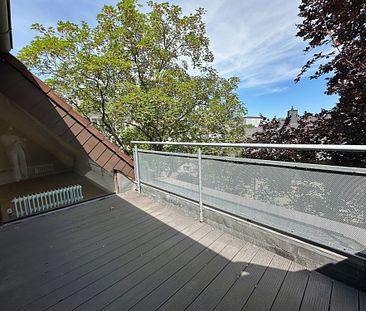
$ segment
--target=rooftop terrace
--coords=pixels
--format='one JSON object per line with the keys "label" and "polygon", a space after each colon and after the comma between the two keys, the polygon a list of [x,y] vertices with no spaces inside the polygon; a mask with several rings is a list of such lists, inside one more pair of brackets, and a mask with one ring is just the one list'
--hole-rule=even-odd
{"label": "rooftop terrace", "polygon": [[123,195],[112,195],[102,200],[82,204],[76,207],[58,211],[0,227],[1,268],[0,310],[189,310],[366,310],[366,294],[342,283],[306,268],[290,260],[242,240],[183,214],[178,210],[135,192],[131,191]]}

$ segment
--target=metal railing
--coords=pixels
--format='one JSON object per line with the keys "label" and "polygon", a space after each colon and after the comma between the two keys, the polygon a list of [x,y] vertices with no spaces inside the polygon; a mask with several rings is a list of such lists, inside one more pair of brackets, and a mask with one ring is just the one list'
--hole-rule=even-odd
{"label": "metal railing", "polygon": [[[204,208],[228,213],[304,239],[346,253],[366,256],[366,169],[364,168],[264,160],[206,155],[202,154],[201,147],[258,148],[323,151],[366,152],[366,145],[294,145],[264,144],[200,143],[132,141],[135,145],[134,152],[137,190],[141,193],[141,185],[151,186],[177,195],[198,203],[200,221],[204,220]],[[148,145],[172,145],[197,147],[197,153],[178,153],[137,149],[139,144]]]}
{"label": "metal railing", "polygon": [[361,152],[366,152],[366,145],[343,145],[321,144],[270,144],[248,143],[209,143],[187,142],[174,142],[168,141],[164,142],[142,141],[131,141],[132,144],[139,145],[145,144],[148,145],[168,145],[183,146],[206,147],[219,147],[232,148],[271,149],[277,149],[300,150],[329,151]]}

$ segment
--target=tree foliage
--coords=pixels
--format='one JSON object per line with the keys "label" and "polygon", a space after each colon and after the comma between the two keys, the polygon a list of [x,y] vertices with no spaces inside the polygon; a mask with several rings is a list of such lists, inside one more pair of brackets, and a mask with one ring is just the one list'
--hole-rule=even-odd
{"label": "tree foliage", "polygon": [[308,42],[308,46],[303,50],[307,53],[313,49],[319,47],[323,47],[324,51],[314,54],[308,62],[303,67],[297,79],[299,79],[312,65],[318,61],[323,60],[316,72],[310,77],[317,78],[325,74],[332,74],[328,78],[327,93],[332,94],[336,93],[340,95],[340,101],[352,106],[358,103],[365,104],[366,92],[365,94],[366,64],[366,3],[362,0],[346,0],[342,1],[330,0],[303,0],[299,8],[300,11],[299,16],[303,18],[302,24],[298,24],[298,31],[297,36],[301,37]]}
{"label": "tree foliage", "polygon": [[[288,126],[288,123],[282,124],[274,120],[266,120],[262,125],[264,131],[254,136],[253,140],[257,142],[280,143],[295,143],[352,144],[366,144],[366,3],[362,0],[302,0],[299,9],[299,15],[302,19],[302,23],[298,25],[298,36],[304,39],[308,44],[304,51],[308,53],[315,49],[322,49],[322,52],[315,52],[310,59],[303,67],[295,81],[298,82],[303,75],[318,62],[320,63],[311,78],[315,79],[325,75],[327,80],[326,94],[339,94],[339,101],[334,108],[315,114],[306,113],[300,118],[296,127]],[[317,161],[336,164],[365,165],[365,158],[357,154],[325,153],[270,151],[253,151],[253,157],[266,156],[273,159],[292,160],[299,160],[313,162]]]}
{"label": "tree foliage", "polygon": [[202,18],[205,10],[199,9],[188,15],[183,15],[182,10],[179,6],[166,3],[148,2],[149,11],[145,14],[135,0],[123,0],[115,6],[105,6],[97,17],[95,28],[84,22],[79,24],[59,21],[56,28],[35,24],[31,27],[39,33],[30,44],[22,49],[18,56],[25,64],[38,73],[47,77],[47,81],[59,95],[63,97],[87,117],[96,114],[101,116],[100,129],[125,150],[129,150],[129,142],[133,139],[160,141],[167,140],[195,140],[206,141],[212,139],[227,141],[235,141],[241,138],[244,132],[243,119],[245,109],[234,92],[238,85],[238,78],[223,79],[212,67],[213,55],[209,48],[209,43]]}
{"label": "tree foliage", "polygon": [[299,16],[303,18],[302,24],[298,25],[299,31],[297,35],[309,43],[304,52],[308,52],[314,48],[321,47],[329,51],[316,53],[303,67],[300,76],[318,60],[323,60],[312,78],[317,78],[323,75],[328,75],[326,94],[339,94],[339,102],[335,108],[329,111],[324,111],[318,115],[318,134],[315,140],[327,143],[354,144],[366,144],[366,3],[362,0],[346,0],[342,1],[330,0],[303,0],[299,8],[300,10]]}

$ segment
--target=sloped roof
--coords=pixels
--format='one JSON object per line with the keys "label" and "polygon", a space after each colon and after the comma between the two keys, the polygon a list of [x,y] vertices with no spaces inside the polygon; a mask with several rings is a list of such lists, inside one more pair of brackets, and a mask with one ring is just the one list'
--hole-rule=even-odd
{"label": "sloped roof", "polygon": [[[37,100],[32,101],[28,100],[21,103],[21,108],[25,110],[33,116],[38,119],[51,131],[57,135],[68,144],[81,146],[90,159],[109,172],[119,171],[132,180],[134,177],[134,165],[133,160],[112,143],[106,137],[90,124],[90,122],[74,110],[71,106],[58,96],[42,81],[30,72],[22,62],[9,53],[0,53],[0,58],[2,59],[31,83],[47,97],[47,102],[42,98],[38,96]],[[9,87],[6,80],[6,72],[0,70],[2,76],[0,91]],[[30,94],[23,94],[23,96],[28,95],[28,99]],[[15,83],[20,83],[18,79]]]}

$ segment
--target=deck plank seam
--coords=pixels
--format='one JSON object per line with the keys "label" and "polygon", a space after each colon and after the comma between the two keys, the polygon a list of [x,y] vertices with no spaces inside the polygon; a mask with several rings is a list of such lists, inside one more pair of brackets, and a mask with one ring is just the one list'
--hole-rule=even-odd
{"label": "deck plank seam", "polygon": [[272,262],[275,256],[274,253],[273,255],[267,266],[263,272],[259,279],[253,287],[251,292],[248,296],[246,300],[240,310],[243,311],[244,311],[247,304],[250,299],[258,286],[268,269]]}
{"label": "deck plank seam", "polygon": [[279,287],[277,292],[272,302],[269,310],[271,310],[279,294],[284,283],[289,272],[291,267],[294,263],[293,260],[288,267],[284,277],[282,281],[280,286]]}
{"label": "deck plank seam", "polygon": [[[52,282],[69,273],[64,273],[61,275],[59,275],[51,279],[47,280],[40,285],[41,287],[51,283]],[[127,252],[128,253],[141,246],[150,242],[152,240],[149,240],[141,244],[138,244],[132,249]],[[119,248],[131,243],[137,239],[133,239],[133,240],[126,241],[126,242],[123,246],[117,247]],[[167,228],[167,230],[160,233],[159,235],[169,230],[172,230],[172,228]],[[154,229],[157,230],[163,226],[163,224],[162,223],[161,225]],[[55,269],[62,267],[64,265],[59,265],[61,266],[57,266]],[[100,266],[99,266],[93,270],[89,271],[88,273],[93,271],[99,267],[102,267]],[[141,238],[143,236],[143,232],[142,234],[137,238]],[[122,253],[121,256],[122,256],[127,253]],[[151,239],[157,238],[155,237],[151,237]],[[111,261],[115,259],[115,257],[111,260]],[[95,257],[93,260],[96,259]],[[83,265],[86,264],[85,262]],[[72,269],[75,270],[76,268]],[[99,255],[98,259],[100,257]]]}
{"label": "deck plank seam", "polygon": [[[84,255],[73,258],[73,260],[69,260],[63,263],[58,264],[57,266],[50,267],[49,266],[47,271],[56,269],[61,268],[65,265],[73,262],[80,258],[81,257],[86,255],[84,253]],[[122,230],[121,233],[125,231],[131,230],[130,229],[130,227],[132,227],[136,224],[131,224],[129,227]],[[167,214],[169,215],[164,215],[163,219],[165,219],[171,215],[172,214]],[[77,244],[73,244],[73,246],[76,246],[80,243],[75,243]],[[89,246],[89,245],[82,247],[82,249],[83,249]],[[38,279],[40,278],[36,277],[37,280],[40,280]],[[149,221],[149,218],[147,218],[147,221]],[[140,225],[143,225],[143,223],[140,223]],[[162,227],[165,224],[161,224]],[[42,266],[42,264],[38,265],[41,266]],[[124,245],[119,245],[121,246],[125,245],[123,244]],[[47,282],[50,281],[49,279]],[[40,284],[43,285],[44,283]],[[159,222],[159,220],[156,221]],[[82,242],[83,241],[79,242],[82,243]],[[130,242],[131,241],[127,242],[130,243]],[[129,234],[128,237],[130,236]],[[34,280],[29,280],[32,281]],[[79,248],[78,250],[80,250]],[[60,255],[59,253],[58,255]],[[94,245],[94,242],[93,243]]]}
{"label": "deck plank seam", "polygon": [[[211,231],[209,231],[203,235],[199,240],[194,240],[192,244],[191,244],[185,249],[180,252],[170,260],[164,264],[166,265],[172,262],[173,261],[182,254],[188,250],[201,240],[208,235]],[[115,299],[111,301],[106,305],[102,308],[102,310],[117,300],[129,291],[130,289],[127,290],[120,295],[116,297],[115,298]],[[149,274],[142,280],[133,287],[135,287],[136,286],[147,278],[151,276],[162,268],[164,267],[159,267],[159,268],[155,270]],[[186,239],[185,237],[184,241]],[[199,230],[195,231],[196,232]],[[202,226],[201,228],[203,228]]]}
{"label": "deck plank seam", "polygon": [[[91,273],[96,270],[104,266],[105,266],[112,261],[134,250],[131,250],[126,253],[124,253],[118,257],[114,257],[109,261],[101,265],[100,265],[76,278],[56,289],[55,290],[57,290],[66,286],[76,281],[86,275]],[[77,293],[83,289],[96,282],[108,275],[108,274],[102,276],[96,280],[92,282],[87,284],[83,287],[69,295],[65,297],[64,296],[64,300],[72,296],[76,293]],[[23,308],[49,295],[51,293],[47,293],[44,297],[41,297],[38,299],[29,303],[21,307]],[[121,267],[136,259],[138,257],[135,257],[129,261],[124,263]],[[134,248],[135,249],[136,249],[142,245],[146,244],[150,242],[150,240]],[[178,234],[180,233],[178,231],[177,233],[166,239],[169,239],[173,237]],[[109,274],[113,273],[113,271],[119,268],[118,266],[116,269],[112,270]],[[51,306],[49,307],[51,307],[59,303],[60,302],[57,302]],[[188,227],[194,224],[192,222],[192,224],[188,226]],[[167,229],[167,231],[173,229],[171,228],[172,229]]]}
{"label": "deck plank seam", "polygon": [[[235,256],[240,252],[243,247],[244,249],[244,244],[242,247],[238,249],[234,255],[229,259],[228,258],[227,262],[210,281],[200,292],[186,307],[184,310],[188,310],[190,307],[198,298],[210,285],[220,274],[228,265]],[[229,242],[226,247],[230,245],[231,242]]]}
{"label": "deck plank seam", "polygon": [[[126,243],[121,245],[114,249],[108,252],[96,257],[93,257],[93,259],[74,268],[65,272],[61,275],[56,276],[52,279],[50,279],[41,284],[40,286],[44,286],[53,281],[56,280],[62,276],[63,276],[70,273],[79,268],[95,260],[117,249],[127,245],[142,237],[145,233],[145,232],[132,240],[126,241]],[[149,243],[152,240],[150,240],[140,244],[139,244],[134,248],[130,250],[126,253],[124,253],[120,256],[122,256],[140,247],[145,244]],[[162,227],[164,226],[164,224],[160,224],[157,228],[155,228],[149,232],[148,232],[146,233],[151,233],[153,231],[157,230]],[[68,263],[74,262],[75,261],[81,257],[82,256],[80,256],[71,261],[67,262]],[[163,234],[167,231],[173,229],[171,228],[167,228],[167,230],[160,233],[161,234],[158,235]],[[55,269],[65,266],[62,264],[59,266],[55,267]],[[114,257],[116,258],[110,259],[113,260],[119,257]],[[95,270],[92,270],[88,272],[91,272]],[[155,238],[156,237],[152,237],[151,239]],[[102,266],[97,266],[100,267]]]}
{"label": "deck plank seam", "polygon": [[[174,272],[171,276],[166,279],[160,284],[155,287],[147,293],[146,294],[146,295],[141,298],[132,306],[127,310],[129,310],[134,309],[132,308],[136,305],[146,297],[156,290],[157,288],[161,286],[169,280],[173,278],[174,276],[188,265],[193,261],[205,251],[223,235],[225,233],[221,233],[220,236],[219,236],[201,251],[195,256],[192,258],[185,264],[180,268]],[[135,286],[130,289],[132,289],[138,285],[137,283]],[[139,284],[145,280],[145,279],[140,282],[139,283]],[[209,231],[208,235],[210,233]],[[193,246],[192,244],[191,248]],[[210,262],[212,259],[209,261]],[[162,266],[161,269],[163,268]]]}
{"label": "deck plank seam", "polygon": [[309,273],[307,277],[307,279],[305,287],[303,292],[301,301],[299,307],[298,311],[299,309],[300,311],[305,297],[305,294],[307,290],[310,279],[310,277],[311,273]]}
{"label": "deck plank seam", "polygon": [[[162,253],[158,254],[158,255],[147,262],[143,265],[141,267],[137,268],[129,273],[121,279],[117,281],[111,285],[89,298],[82,303],[75,307],[75,309],[79,307],[83,304],[94,298],[102,292],[111,287],[116,283],[123,279],[127,277],[147,264],[164,253],[168,251],[173,247],[177,245],[178,243],[182,241],[183,240],[180,240],[167,249]],[[74,294],[91,285],[95,283],[106,276],[112,273],[116,270],[126,265],[134,260],[136,258],[132,259],[128,262],[123,264],[123,265],[118,267],[94,281],[86,285],[86,286],[79,290],[73,293],[72,295],[68,296],[69,297],[73,296]],[[170,239],[175,237],[175,236],[180,234],[180,232],[177,232],[177,233],[170,237],[165,240],[166,242]],[[194,225],[196,223],[192,223],[181,230],[183,230],[188,228]],[[197,228],[195,231],[199,230],[203,225],[202,226]]]}
{"label": "deck plank seam", "polygon": [[[201,271],[202,270],[198,270],[193,276],[188,279],[179,287],[167,298],[158,305],[153,311],[159,310],[161,306],[162,306],[168,301],[178,292],[194,279]],[[219,254],[226,246],[225,244],[207,263],[205,263],[204,267],[209,265],[212,261],[214,261]],[[222,233],[222,235],[218,238],[221,238],[226,233]]]}
{"label": "deck plank seam", "polygon": [[[135,212],[131,210],[130,213],[119,215],[122,216],[117,218],[119,219],[123,219],[127,217],[138,216],[139,214],[139,212]],[[52,237],[53,239],[58,238],[66,238],[72,236],[68,234],[64,234],[66,235],[57,235]],[[72,234],[80,233],[81,230],[85,230],[85,228],[80,228],[82,229],[72,232]],[[114,220],[113,224],[109,224],[112,226],[116,220],[112,219]],[[109,221],[111,221],[111,219],[106,219]],[[52,230],[55,230],[55,228],[52,228]],[[98,221],[97,222],[99,225]]]}
{"label": "deck plank seam", "polygon": [[[217,307],[225,297],[228,293],[231,290],[238,280],[238,277],[231,285],[227,290],[225,293],[216,304],[212,310],[213,311],[216,309],[217,309]],[[243,272],[249,267],[253,260],[257,255],[260,250],[260,248],[258,248],[253,256],[250,260],[250,261],[246,263],[244,269],[240,271]],[[250,245],[249,241],[248,244]]]}

